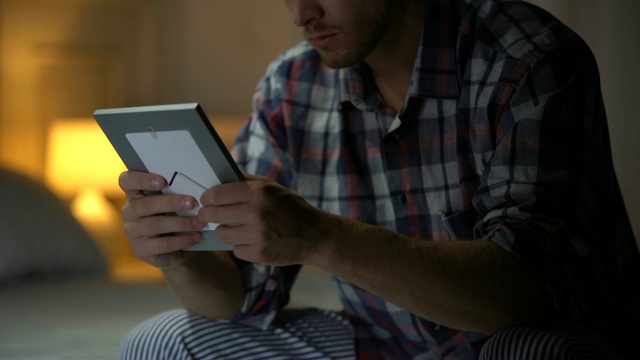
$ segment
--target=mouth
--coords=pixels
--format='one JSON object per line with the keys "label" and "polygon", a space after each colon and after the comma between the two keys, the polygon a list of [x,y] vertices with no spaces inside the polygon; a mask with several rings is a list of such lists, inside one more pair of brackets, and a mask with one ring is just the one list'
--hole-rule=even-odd
{"label": "mouth", "polygon": [[337,37],[337,33],[330,33],[328,34],[317,34],[308,36],[307,39],[310,43],[316,47],[325,47],[329,46],[333,44]]}

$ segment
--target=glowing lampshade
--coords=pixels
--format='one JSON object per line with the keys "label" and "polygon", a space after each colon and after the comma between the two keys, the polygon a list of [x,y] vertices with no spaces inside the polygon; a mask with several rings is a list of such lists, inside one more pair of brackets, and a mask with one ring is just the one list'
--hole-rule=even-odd
{"label": "glowing lampshade", "polygon": [[77,194],[81,189],[94,188],[107,195],[116,196],[123,196],[122,192],[118,186],[118,176],[126,168],[100,128],[92,118],[84,118],[80,119],[58,119],[53,121],[49,131],[45,177],[47,182],[61,197],[70,198]]}
{"label": "glowing lampshade", "polygon": [[113,204],[106,199],[105,195],[122,198],[124,194],[118,185],[118,176],[126,168],[102,131],[92,118],[58,119],[53,121],[49,131],[45,177],[47,184],[63,198],[70,200],[70,211],[94,238],[109,260],[117,255],[120,234],[119,215]]}

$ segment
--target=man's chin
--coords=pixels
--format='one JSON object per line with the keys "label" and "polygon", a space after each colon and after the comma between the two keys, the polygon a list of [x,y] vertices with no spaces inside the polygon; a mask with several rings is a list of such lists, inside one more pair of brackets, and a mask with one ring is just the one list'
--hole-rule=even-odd
{"label": "man's chin", "polygon": [[362,59],[352,56],[337,56],[334,54],[326,54],[326,52],[316,49],[318,52],[324,65],[332,69],[340,69],[352,67],[360,63]]}

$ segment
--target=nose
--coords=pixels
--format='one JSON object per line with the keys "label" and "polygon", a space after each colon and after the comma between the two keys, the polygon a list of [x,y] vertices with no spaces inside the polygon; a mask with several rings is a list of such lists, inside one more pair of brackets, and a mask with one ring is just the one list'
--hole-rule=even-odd
{"label": "nose", "polygon": [[310,24],[319,19],[324,15],[322,8],[316,0],[286,0],[287,6],[292,15],[292,19],[294,24],[299,27],[303,27]]}

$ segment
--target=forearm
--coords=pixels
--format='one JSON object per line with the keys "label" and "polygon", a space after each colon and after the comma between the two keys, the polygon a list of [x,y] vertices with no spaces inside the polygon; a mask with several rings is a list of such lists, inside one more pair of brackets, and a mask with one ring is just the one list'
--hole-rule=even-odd
{"label": "forearm", "polygon": [[229,320],[239,312],[244,302],[245,292],[243,281],[239,270],[227,252],[195,252],[190,254],[188,259],[182,266],[175,268],[162,270],[170,287],[186,308],[202,316],[214,319],[223,320]]}
{"label": "forearm", "polygon": [[410,312],[427,319],[456,329],[483,332],[493,332],[512,325],[538,322],[548,317],[550,311],[549,298],[535,279],[534,275],[504,250],[487,241],[426,241],[414,239],[351,220],[332,216],[331,224],[326,234],[328,241],[313,261],[318,265],[352,283],[381,297]]}
{"label": "forearm", "polygon": [[429,241],[413,239],[387,230],[335,215],[313,208],[298,195],[266,178],[246,176],[250,181],[218,185],[202,195],[202,201],[205,206],[198,214],[203,221],[224,224],[242,224],[242,226],[225,226],[216,228],[217,238],[233,246],[236,257],[247,261],[278,266],[294,264],[307,264],[316,265],[417,315],[452,328],[484,332],[492,332],[513,325],[537,322],[550,312],[547,296],[533,274],[517,262],[505,250],[487,241]]}

